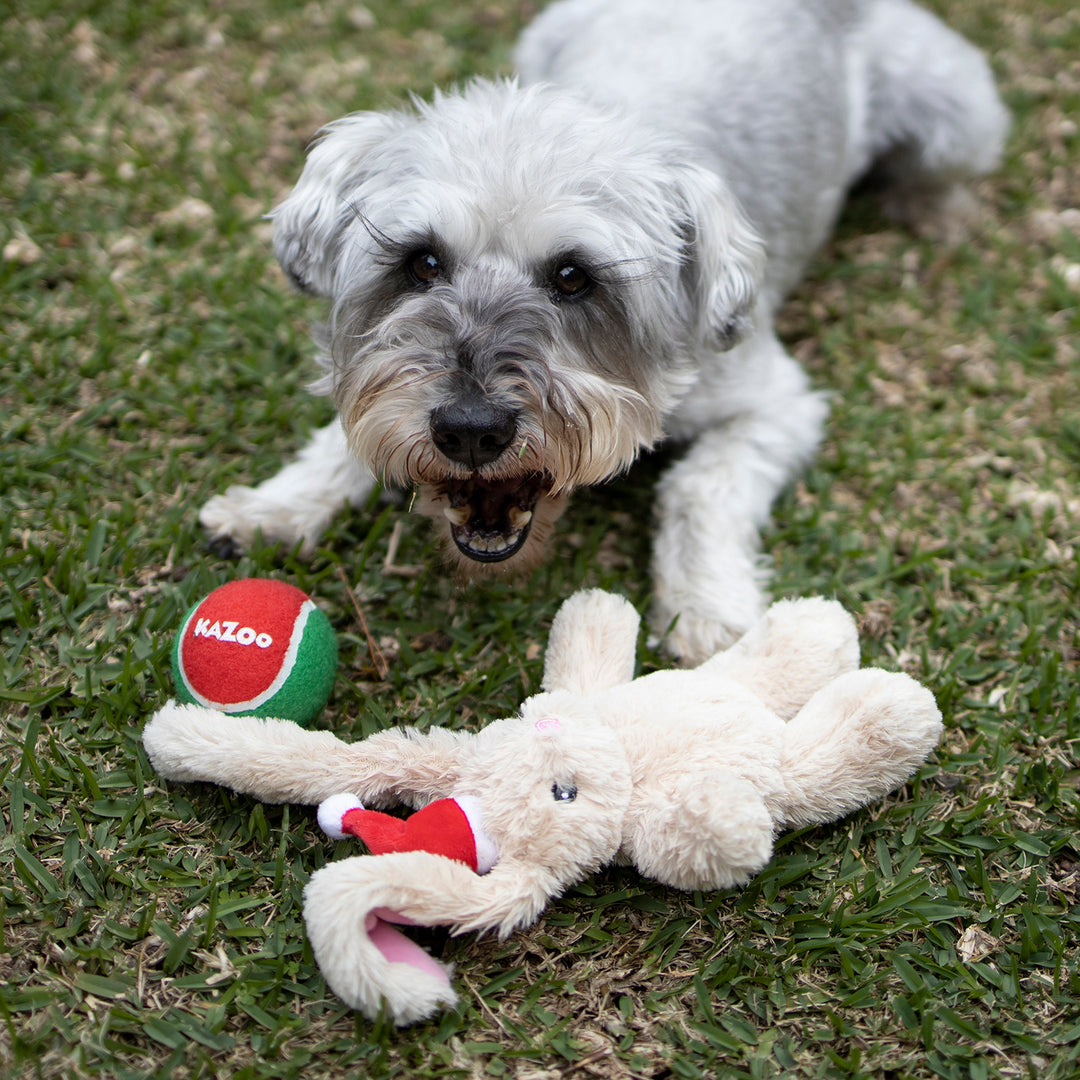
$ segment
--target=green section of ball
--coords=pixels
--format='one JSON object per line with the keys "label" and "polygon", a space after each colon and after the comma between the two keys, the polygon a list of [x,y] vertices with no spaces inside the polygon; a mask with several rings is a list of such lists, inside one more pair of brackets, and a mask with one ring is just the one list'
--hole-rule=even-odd
{"label": "green section of ball", "polygon": [[191,704],[198,703],[188,688],[181,669],[180,656],[180,648],[185,628],[188,626],[201,601],[191,607],[186,613],[180,624],[180,628],[174,636],[170,656],[173,681],[176,698],[182,703]]}
{"label": "green section of ball", "polygon": [[322,710],[329,698],[336,675],[338,656],[338,644],[335,632],[327,616],[315,606],[310,610],[299,650],[292,671],[278,692],[256,709],[244,711],[249,714],[293,720],[300,724],[307,724]]}

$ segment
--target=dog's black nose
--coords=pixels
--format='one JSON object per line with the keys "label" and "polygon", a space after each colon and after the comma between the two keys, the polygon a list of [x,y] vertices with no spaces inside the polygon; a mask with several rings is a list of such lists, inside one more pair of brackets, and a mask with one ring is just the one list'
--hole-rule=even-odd
{"label": "dog's black nose", "polygon": [[430,415],[430,429],[434,443],[447,458],[474,469],[497,459],[513,440],[516,428],[516,413],[509,408],[484,400],[475,399],[448,403],[433,410]]}

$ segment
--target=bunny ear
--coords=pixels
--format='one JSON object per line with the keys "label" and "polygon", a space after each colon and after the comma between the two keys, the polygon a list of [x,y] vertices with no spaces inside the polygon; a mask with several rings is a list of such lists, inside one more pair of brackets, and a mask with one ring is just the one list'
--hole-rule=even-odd
{"label": "bunny ear", "polygon": [[454,932],[495,929],[504,934],[535,919],[553,893],[552,884],[541,869],[503,862],[483,878],[458,861],[420,851],[357,857],[327,865],[313,874],[304,892],[304,918],[314,955],[327,984],[347,1005],[376,1020],[384,1006],[395,1024],[404,1026],[432,1016],[441,1006],[453,1006],[458,998],[450,983],[451,969],[427,954],[398,927],[449,925]]}
{"label": "bunny ear", "polygon": [[193,704],[170,702],[157,711],[143,729],[143,745],[156,772],[166,779],[187,782],[199,781],[215,783],[270,803],[290,802],[314,804],[343,788],[357,776],[355,761],[357,751],[328,732],[303,729],[292,720],[228,714]]}
{"label": "bunny ear", "polygon": [[563,603],[555,617],[549,637],[542,686],[544,691],[566,690],[584,696],[601,693],[633,679],[639,616],[627,599],[601,590],[581,590]]}
{"label": "bunny ear", "polygon": [[371,1020],[377,1019],[384,1005],[395,1025],[404,1026],[432,1016],[441,1006],[453,1007],[458,998],[450,984],[451,969],[432,958],[396,928],[400,925],[435,925],[424,918],[412,918],[399,910],[408,891],[405,883],[410,879],[453,893],[456,875],[476,876],[461,864],[415,851],[404,855],[358,856],[324,867],[312,875],[304,894],[304,919],[315,958],[330,989],[350,1007],[358,1010]]}

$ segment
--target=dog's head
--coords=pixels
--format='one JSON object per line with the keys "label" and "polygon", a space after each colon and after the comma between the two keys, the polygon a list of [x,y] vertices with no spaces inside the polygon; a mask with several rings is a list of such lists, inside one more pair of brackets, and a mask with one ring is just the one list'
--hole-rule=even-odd
{"label": "dog's head", "polygon": [[535,561],[569,491],[616,476],[664,433],[664,419],[692,383],[702,354],[731,346],[747,328],[763,261],[761,247],[721,178],[689,161],[685,150],[615,113],[600,111],[560,90],[481,81],[406,113],[353,115],[329,125],[313,148],[297,186],[275,213],[275,251],[296,286],[332,300],[325,390],[333,394],[354,452],[369,469],[393,483],[420,485],[423,510],[443,519],[461,563],[468,569]]}

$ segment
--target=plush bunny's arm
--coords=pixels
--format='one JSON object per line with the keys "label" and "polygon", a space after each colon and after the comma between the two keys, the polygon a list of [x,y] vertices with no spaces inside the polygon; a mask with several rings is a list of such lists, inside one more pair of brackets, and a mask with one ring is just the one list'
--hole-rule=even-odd
{"label": "plush bunny's arm", "polygon": [[453,1005],[457,998],[449,982],[450,971],[407,938],[397,927],[446,925],[455,933],[496,929],[502,936],[535,920],[547,901],[560,890],[540,869],[509,859],[481,877],[462,863],[420,850],[346,859],[324,867],[313,874],[305,890],[304,919],[316,959],[329,987],[344,1001],[374,1020],[384,1002],[395,1024],[405,1025],[432,1015],[441,1004]]}
{"label": "plush bunny's arm", "polygon": [[229,715],[199,706],[173,703],[156,712],[144,729],[143,742],[155,771],[168,780],[213,782],[268,803],[316,804],[341,791],[354,793],[369,806],[383,806],[401,802],[418,806],[449,794],[457,782],[462,755],[463,735],[435,727],[423,735],[410,728],[382,732],[358,743],[345,743],[326,731],[307,731],[291,721]]}

